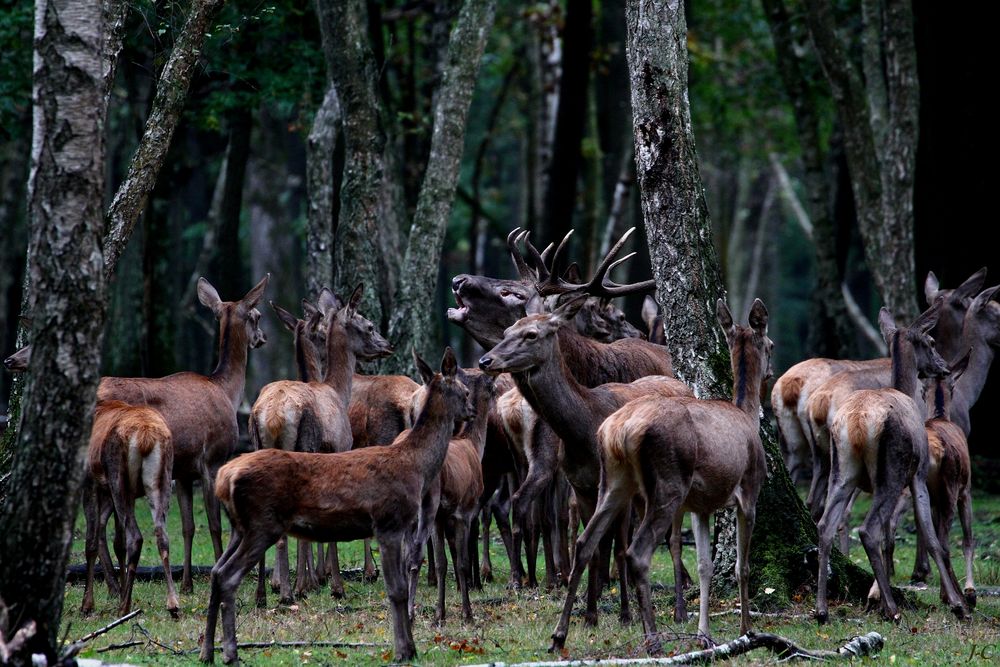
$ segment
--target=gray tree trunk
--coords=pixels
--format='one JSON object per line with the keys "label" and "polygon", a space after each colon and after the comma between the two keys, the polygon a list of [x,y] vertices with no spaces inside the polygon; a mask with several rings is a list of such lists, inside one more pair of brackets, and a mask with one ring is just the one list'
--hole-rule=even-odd
{"label": "gray tree trunk", "polygon": [[430,354],[428,347],[432,342],[435,289],[444,237],[457,185],[464,143],[467,114],[475,87],[480,61],[493,23],[496,0],[465,0],[450,36],[440,87],[436,100],[430,155],[410,233],[399,285],[390,320],[389,339],[398,352],[385,363],[386,372],[413,374],[411,355],[407,354],[409,345],[415,345],[422,354]]}
{"label": "gray tree trunk", "polygon": [[[104,120],[105,116],[102,47],[102,3],[55,3],[37,0],[34,51],[32,167],[27,188],[31,225],[28,272],[33,294],[27,306],[34,317],[32,370],[28,377],[20,432],[10,480],[11,492],[0,511],[0,594],[9,607],[9,619],[20,626],[34,619],[39,631],[12,663],[30,665],[32,652],[46,653],[51,665],[57,647],[67,564],[98,380],[105,298],[102,254],[104,174]],[[17,627],[5,628],[5,636],[12,636]]]}
{"label": "gray tree trunk", "polygon": [[[637,174],[657,291],[676,374],[692,386],[700,398],[730,398],[732,377],[727,345],[715,318],[715,300],[725,294],[698,167],[688,101],[686,25],[682,0],[629,0],[626,6],[628,36],[627,53],[631,83]],[[768,477],[759,499],[750,557],[752,590],[763,584],[775,588],[775,599],[788,599],[797,587],[814,577],[815,571],[803,563],[817,543],[816,528],[790,480],[769,424],[762,422],[762,438],[766,452]],[[713,582],[717,589],[730,590],[735,582],[735,522],[731,512],[717,515],[716,573]],[[844,559],[832,559],[839,590],[846,588],[859,595],[865,594],[871,577]]]}
{"label": "gray tree trunk", "polygon": [[910,0],[863,1],[862,69],[851,60],[846,42],[839,36],[831,3],[827,0],[806,0],[806,14],[813,42],[833,93],[833,98],[844,132],[845,148],[858,215],[860,231],[865,242],[865,258],[885,305],[902,321],[912,321],[918,314],[913,236],[913,197],[918,131],[919,87],[917,74],[912,5]]}
{"label": "gray tree trunk", "polygon": [[137,221],[145,206],[167,154],[173,134],[179,122],[187,97],[188,89],[200,56],[206,33],[213,19],[223,4],[223,0],[192,0],[190,12],[158,81],[152,110],[147,120],[143,136],[133,156],[126,176],[116,193],[107,214],[108,231],[104,248],[105,274],[110,279],[126,246]]}
{"label": "gray tree trunk", "polygon": [[340,122],[342,118],[340,103],[335,86],[330,84],[325,94],[324,99],[314,118],[313,125],[307,140],[307,181],[308,203],[307,215],[306,282],[308,299],[317,298],[322,288],[333,286],[334,212],[335,205],[334,159]]}
{"label": "gray tree trunk", "polygon": [[378,259],[379,255],[380,197],[387,175],[384,159],[386,136],[380,118],[376,68],[368,37],[366,8],[363,0],[315,0],[327,67],[342,104],[345,154],[344,172],[341,188],[341,208],[336,233],[334,260],[334,288],[340,295],[349,294],[356,284],[363,282],[365,287],[361,310],[373,322],[381,322],[383,309],[379,296],[381,280]]}
{"label": "gray tree trunk", "polygon": [[853,329],[850,324],[839,286],[843,280],[837,265],[837,231],[833,220],[830,190],[828,186],[830,175],[824,168],[824,159],[820,131],[820,112],[807,72],[816,67],[809,58],[811,50],[806,48],[807,30],[800,17],[789,12],[783,0],[762,0],[775,48],[776,60],[784,88],[792,105],[801,153],[815,255],[817,287],[814,297],[814,321],[811,327],[812,349],[817,356],[848,358],[852,353]]}

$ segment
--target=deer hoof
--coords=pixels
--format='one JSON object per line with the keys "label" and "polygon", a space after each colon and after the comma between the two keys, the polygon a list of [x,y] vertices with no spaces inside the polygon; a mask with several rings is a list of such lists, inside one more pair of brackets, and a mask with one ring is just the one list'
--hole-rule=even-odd
{"label": "deer hoof", "polygon": [[595,611],[588,611],[584,614],[584,625],[588,627],[596,627],[598,624],[598,613]]}
{"label": "deer hoof", "polygon": [[697,640],[701,644],[702,648],[707,650],[713,648],[717,645],[715,641],[707,634],[702,632],[698,632]]}
{"label": "deer hoof", "polygon": [[492,582],[493,578],[492,569],[483,567],[480,571],[481,578],[485,582]]}
{"label": "deer hoof", "polygon": [[967,616],[967,612],[964,604],[960,603],[951,606],[951,610],[952,612],[958,620],[964,620]]}
{"label": "deer hoof", "polygon": [[829,619],[829,614],[827,610],[817,611],[816,610],[815,617],[819,625],[824,625],[828,623]]}
{"label": "deer hoof", "polygon": [[964,590],[964,595],[968,608],[971,610],[976,608],[977,598],[977,594],[975,588],[968,588]]}
{"label": "deer hoof", "polygon": [[373,583],[377,581],[379,576],[379,572],[378,569],[374,569],[370,570],[365,570],[362,577],[364,582],[369,583]]}
{"label": "deer hoof", "polygon": [[561,653],[565,646],[566,635],[565,632],[558,631],[552,635],[552,642],[548,650],[549,653]]}
{"label": "deer hoof", "polygon": [[189,580],[187,581],[182,581],[179,591],[182,594],[189,594],[193,593],[193,583]]}
{"label": "deer hoof", "polygon": [[288,596],[282,596],[279,601],[280,605],[290,606],[296,603],[294,597]]}
{"label": "deer hoof", "polygon": [[203,647],[199,656],[199,660],[204,663],[210,664],[214,662],[214,650],[207,648],[209,647]]}

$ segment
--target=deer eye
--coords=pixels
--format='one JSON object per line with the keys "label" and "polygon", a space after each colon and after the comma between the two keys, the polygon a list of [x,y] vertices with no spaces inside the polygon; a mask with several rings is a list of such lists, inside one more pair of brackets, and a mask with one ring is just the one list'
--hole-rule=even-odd
{"label": "deer eye", "polygon": [[525,334],[525,338],[528,340],[532,340],[537,339],[538,335],[536,331],[530,331]]}

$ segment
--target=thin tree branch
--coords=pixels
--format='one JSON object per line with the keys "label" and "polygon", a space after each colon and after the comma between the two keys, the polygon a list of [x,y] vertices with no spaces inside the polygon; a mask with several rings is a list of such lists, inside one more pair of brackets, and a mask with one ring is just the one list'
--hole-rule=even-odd
{"label": "thin tree branch", "polygon": [[782,200],[799,225],[805,235],[811,240],[813,239],[813,225],[811,219],[794,190],[787,172],[775,153],[770,153],[769,157],[777,182]]}

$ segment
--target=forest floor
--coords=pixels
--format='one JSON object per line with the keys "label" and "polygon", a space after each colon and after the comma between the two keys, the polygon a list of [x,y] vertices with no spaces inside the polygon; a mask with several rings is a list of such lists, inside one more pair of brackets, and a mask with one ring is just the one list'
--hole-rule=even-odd
{"label": "forest floor", "polygon": [[[782,635],[809,649],[836,649],[852,637],[874,630],[885,637],[885,647],[873,664],[951,665],[959,663],[982,664],[1000,655],[1000,596],[983,594],[1000,586],[1000,497],[979,495],[974,498],[976,550],[975,581],[981,592],[972,620],[959,624],[938,600],[936,569],[929,590],[916,593],[917,608],[904,610],[901,624],[889,624],[857,604],[832,604],[830,624],[819,628],[809,615],[815,600],[810,596],[769,616],[754,618],[755,630]],[[363,646],[240,649],[240,658],[247,664],[383,664],[392,660],[392,635],[383,586],[346,580],[347,597],[337,601],[324,589],[290,606],[280,606],[270,589],[267,610],[254,607],[256,571],[240,587],[237,620],[239,642],[312,641],[376,644]],[[434,625],[435,590],[427,587],[425,567],[418,592],[422,608],[414,627],[419,664],[513,663],[556,659],[545,651],[564,598],[564,590],[507,590],[508,564],[497,536],[491,550],[497,580],[472,593],[474,624],[461,623],[459,595],[451,577],[447,591],[448,619],[443,628]],[[136,582],[132,606],[144,613],[92,641],[81,656],[137,664],[196,664],[208,598],[208,576],[196,577],[194,593],[181,596],[181,617],[174,621],[165,610],[165,585],[161,582]],[[617,618],[617,596],[605,591],[599,627],[586,629],[582,622],[582,602],[577,604],[564,658],[643,657],[640,622],[622,627]],[[697,649],[697,602],[689,604],[690,620],[683,624],[672,623],[672,572],[666,547],[657,551],[650,579],[657,584],[653,599],[666,651],[679,653]],[[83,584],[66,585],[63,634],[71,641],[105,625],[117,617],[117,604],[99,582],[95,592],[96,613],[86,618],[79,613]],[[712,599],[711,635],[720,643],[739,636],[736,599]],[[896,549],[896,584],[906,584],[912,567],[916,540],[911,517],[902,521]],[[137,512],[145,540],[141,565],[158,566],[149,514],[141,500]],[[213,561],[204,514],[197,515],[194,562],[202,565]],[[852,559],[867,568],[867,562],[856,531],[869,504],[860,498],[852,516]],[[183,540],[175,502],[169,523],[172,565],[182,564]],[[344,570],[361,567],[361,542],[341,546],[341,565]],[[965,583],[958,520],[952,530],[951,553],[961,585]],[[760,649],[735,660],[732,664],[774,664],[778,660]],[[70,562],[83,563],[83,518],[79,519]],[[755,610],[774,612],[765,589],[752,600]],[[688,570],[696,577],[694,548],[683,548]],[[124,649],[104,651],[109,645],[139,642]],[[221,622],[216,643],[221,646]],[[540,579],[545,571],[539,557]]]}

